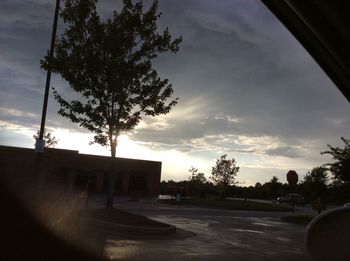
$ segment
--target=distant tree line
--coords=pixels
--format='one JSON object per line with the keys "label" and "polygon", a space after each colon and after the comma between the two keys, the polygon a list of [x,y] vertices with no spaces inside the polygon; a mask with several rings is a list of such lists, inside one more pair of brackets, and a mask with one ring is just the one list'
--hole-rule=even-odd
{"label": "distant tree line", "polygon": [[160,185],[160,193],[165,194],[180,193],[184,196],[193,196],[204,197],[208,195],[216,195],[222,198],[227,197],[233,197],[249,199],[276,199],[289,193],[299,193],[306,197],[307,200],[311,202],[318,198],[336,203],[344,203],[350,201],[350,139],[340,138],[345,144],[344,148],[335,147],[328,145],[329,150],[320,153],[323,154],[330,154],[333,158],[333,163],[328,163],[314,168],[306,173],[302,180],[292,189],[287,183],[283,183],[274,175],[269,182],[262,184],[258,182],[253,186],[244,187],[237,185],[235,178],[239,170],[234,159],[226,159],[227,155],[224,155],[219,158],[212,170],[211,176],[209,180],[193,166],[189,170],[190,174],[189,179],[176,182],[172,180],[162,181]]}
{"label": "distant tree line", "polygon": [[202,198],[206,197],[206,195],[219,195],[221,199],[229,195],[229,191],[236,183],[236,176],[239,170],[236,160],[234,158],[230,159],[227,158],[227,154],[220,157],[216,162],[215,166],[212,167],[212,171],[211,175],[210,180],[207,180],[204,173],[198,172],[198,169],[192,166],[189,170],[190,175],[188,179],[182,181],[176,182],[172,180],[162,181],[160,185],[160,193],[174,195],[179,193],[183,196],[198,196]]}

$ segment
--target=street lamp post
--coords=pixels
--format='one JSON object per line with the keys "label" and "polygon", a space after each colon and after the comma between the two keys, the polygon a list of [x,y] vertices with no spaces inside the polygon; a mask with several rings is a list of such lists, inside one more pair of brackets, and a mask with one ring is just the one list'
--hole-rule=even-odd
{"label": "street lamp post", "polygon": [[[47,73],[44,98],[42,113],[41,121],[41,125],[39,134],[39,138],[36,140],[35,147],[35,152],[42,153],[44,152],[44,147],[45,143],[43,139],[43,137],[45,129],[45,125],[47,109],[48,98],[50,85],[51,75],[50,63],[48,67]],[[50,62],[50,60],[53,56],[55,44],[57,26],[58,16],[59,10],[60,0],[56,0],[56,5],[54,19],[53,27],[52,32],[50,49],[49,54],[49,64]]]}

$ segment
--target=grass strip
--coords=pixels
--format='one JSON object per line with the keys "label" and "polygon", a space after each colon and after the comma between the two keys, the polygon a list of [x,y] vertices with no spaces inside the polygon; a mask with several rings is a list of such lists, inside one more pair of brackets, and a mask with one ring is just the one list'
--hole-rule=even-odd
{"label": "grass strip", "polygon": [[159,199],[158,202],[167,204],[190,205],[194,205],[203,207],[214,208],[226,209],[235,210],[240,210],[263,211],[290,211],[290,207],[281,205],[273,205],[269,203],[256,202],[247,200],[234,200],[214,198],[190,198],[177,202],[172,199]]}

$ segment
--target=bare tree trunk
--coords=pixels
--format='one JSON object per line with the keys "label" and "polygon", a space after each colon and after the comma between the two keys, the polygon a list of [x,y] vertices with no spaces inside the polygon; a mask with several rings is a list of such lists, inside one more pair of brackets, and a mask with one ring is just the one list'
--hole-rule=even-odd
{"label": "bare tree trunk", "polygon": [[224,183],[222,186],[222,190],[220,194],[220,199],[225,199],[226,198],[228,185]]}
{"label": "bare tree trunk", "polygon": [[117,139],[117,135],[114,140],[113,140],[112,136],[110,139],[111,151],[111,153],[110,170],[108,174],[108,182],[107,195],[106,208],[108,209],[112,209],[113,207],[113,203],[115,176],[115,161],[116,155]]}

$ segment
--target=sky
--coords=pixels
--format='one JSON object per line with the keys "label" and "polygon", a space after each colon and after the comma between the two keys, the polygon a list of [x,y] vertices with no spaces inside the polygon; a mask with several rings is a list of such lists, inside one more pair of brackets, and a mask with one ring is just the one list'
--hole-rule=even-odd
{"label": "sky", "polygon": [[[350,107],[345,98],[307,52],[261,2],[256,0],[209,1],[205,0],[159,0],[159,11],[163,12],[158,24],[159,31],[167,27],[174,37],[183,36],[183,41],[177,54],[163,54],[154,62],[154,66],[163,78],[168,78],[173,85],[174,95],[179,101],[169,114],[152,118],[146,117],[132,132],[121,134],[116,156],[162,161],[162,180],[183,180],[189,177],[188,169],[193,165],[209,179],[215,160],[225,153],[230,158],[235,158],[240,169],[237,179],[243,187],[269,181],[275,175],[282,182],[286,182],[286,173],[292,169],[297,171],[300,179],[312,168],[331,161],[327,155],[319,155],[328,145],[343,146],[340,137],[349,137],[350,125]],[[0,145],[34,148],[33,134],[39,130],[46,74],[40,67],[40,61],[49,49],[55,0],[1,0],[0,8]],[[110,149],[97,145],[88,145],[94,135],[58,115],[58,105],[50,92],[46,127],[59,140],[57,148],[78,150],[82,153],[110,156]],[[102,18],[108,17],[122,5],[120,0],[99,0],[98,11]],[[57,75],[53,75],[51,85],[68,97],[75,96],[68,84]],[[58,24],[58,34],[63,31],[64,25],[61,19]]]}

